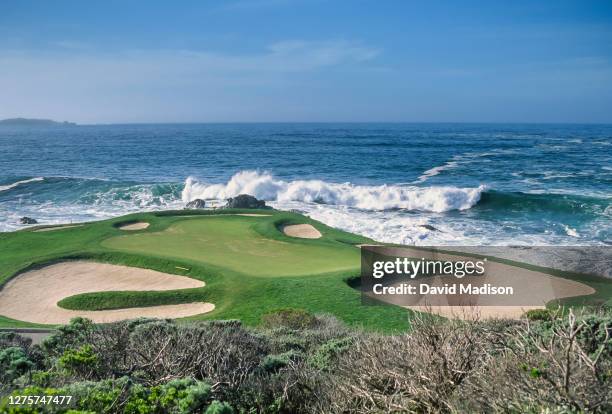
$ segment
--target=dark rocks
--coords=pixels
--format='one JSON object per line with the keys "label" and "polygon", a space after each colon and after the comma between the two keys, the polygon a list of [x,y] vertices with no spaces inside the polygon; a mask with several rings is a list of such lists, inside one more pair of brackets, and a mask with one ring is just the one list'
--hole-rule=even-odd
{"label": "dark rocks", "polygon": [[241,194],[232,198],[228,198],[225,208],[232,208],[255,209],[265,209],[270,207],[266,206],[264,201],[256,198],[250,195],[245,194]]}
{"label": "dark rocks", "polygon": [[423,224],[419,226],[421,227],[431,231],[440,231],[440,230],[431,225],[427,224]]}
{"label": "dark rocks", "polygon": [[185,208],[188,209],[204,209],[206,204],[204,200],[200,199],[194,199],[186,204]]}
{"label": "dark rocks", "polygon": [[37,224],[38,222],[37,220],[29,217],[21,217],[20,219],[20,223],[26,225]]}

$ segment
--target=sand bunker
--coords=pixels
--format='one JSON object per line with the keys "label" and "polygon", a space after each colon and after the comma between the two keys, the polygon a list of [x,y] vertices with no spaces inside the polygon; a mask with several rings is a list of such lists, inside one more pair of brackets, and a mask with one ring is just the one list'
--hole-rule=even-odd
{"label": "sand bunker", "polygon": [[[477,315],[480,319],[503,318],[520,319],[526,310],[537,309],[543,309],[548,302],[567,297],[585,296],[595,293],[594,289],[587,285],[576,281],[553,276],[546,273],[494,261],[488,261],[486,266],[487,270],[486,279],[482,279],[482,283],[486,282],[494,286],[502,286],[511,285],[514,289],[514,295],[501,296],[497,295],[481,295],[476,298],[477,302],[472,305],[461,306],[463,298],[452,295],[423,295],[415,297],[415,303],[405,307],[415,310],[431,312],[446,317],[465,319],[470,319]],[[465,256],[407,248],[390,248],[386,250],[387,254],[400,257],[421,257],[438,260],[454,260],[465,258]],[[428,280],[428,284],[435,286],[443,286],[449,278],[435,276]],[[407,304],[400,299],[392,296],[379,297],[380,300],[402,306]]]}
{"label": "sand bunker", "polygon": [[46,232],[60,230],[70,228],[81,227],[84,225],[80,224],[76,224],[78,225],[61,225],[57,226],[40,228],[32,231],[36,232]]}
{"label": "sand bunker", "polygon": [[145,229],[149,227],[150,223],[146,222],[135,222],[137,223],[132,223],[121,225],[118,228],[121,230],[132,231],[141,230]]}
{"label": "sand bunker", "polygon": [[299,224],[297,225],[287,225],[282,227],[282,230],[285,235],[292,237],[314,239],[322,237],[321,233],[315,228],[309,224]]}
{"label": "sand bunker", "polygon": [[57,263],[38,269],[25,272],[11,280],[0,290],[0,315],[19,320],[47,324],[65,324],[73,317],[82,316],[97,322],[109,322],[140,317],[165,318],[180,318],[210,312],[215,308],[211,303],[193,303],[98,311],[77,311],[60,308],[57,304],[63,298],[82,293],[108,291],[159,291],[203,287],[204,282],[183,276],[173,275],[146,269],[83,261]]}

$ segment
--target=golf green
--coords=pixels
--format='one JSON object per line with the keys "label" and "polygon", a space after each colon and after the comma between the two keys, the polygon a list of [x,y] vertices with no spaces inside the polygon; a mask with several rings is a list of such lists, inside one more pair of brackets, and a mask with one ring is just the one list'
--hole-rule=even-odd
{"label": "golf green", "polygon": [[266,216],[236,216],[227,216],[191,217],[182,219],[162,231],[120,235],[103,241],[102,246],[126,252],[155,255],[177,259],[186,259],[215,265],[252,276],[270,277],[287,276],[305,276],[340,271],[353,271],[360,266],[359,249],[340,242],[323,244],[318,241],[288,239],[278,230],[278,237],[282,240],[265,237],[253,228],[258,221],[267,220]]}

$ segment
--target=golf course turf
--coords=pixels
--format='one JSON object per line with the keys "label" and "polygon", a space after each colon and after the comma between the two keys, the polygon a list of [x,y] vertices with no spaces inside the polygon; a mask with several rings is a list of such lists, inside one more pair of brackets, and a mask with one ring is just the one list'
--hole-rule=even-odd
{"label": "golf course turf", "polygon": [[[259,324],[262,315],[277,309],[291,307],[334,314],[349,324],[385,332],[394,332],[407,330],[409,310],[394,306],[362,306],[360,292],[350,287],[348,281],[360,273],[360,252],[357,245],[374,242],[366,238],[331,228],[299,214],[272,210],[228,210],[198,211],[191,210],[142,213],[43,232],[32,229],[0,234],[0,285],[23,272],[54,263],[70,260],[86,260],[144,268],[193,278],[206,282],[205,287],[164,291],[118,291],[96,292],[78,294],[61,300],[58,306],[74,310],[103,310],[199,302],[213,303],[214,311],[184,319],[239,319],[250,325]],[[317,239],[289,237],[282,232],[282,227],[291,224],[312,224],[323,236]],[[586,278],[580,280],[590,285],[596,284],[596,299],[603,303],[611,297],[612,282]],[[0,327],[36,326],[29,323],[0,316]],[[123,231],[125,225],[148,222],[148,227],[139,230]]]}

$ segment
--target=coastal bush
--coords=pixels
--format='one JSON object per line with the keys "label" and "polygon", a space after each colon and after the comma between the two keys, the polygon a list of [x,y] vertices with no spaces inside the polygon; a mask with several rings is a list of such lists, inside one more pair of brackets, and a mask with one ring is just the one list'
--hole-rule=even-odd
{"label": "coastal bush", "polygon": [[219,386],[236,386],[258,366],[261,360],[267,353],[266,340],[237,324],[199,324],[179,325],[170,321],[145,321],[127,328],[125,324],[101,329],[95,333],[92,342],[96,354],[113,355],[103,360],[104,364],[103,371],[111,375],[129,375],[148,385],[157,385],[166,381],[187,376],[199,379],[206,379]]}
{"label": "coastal bush", "polygon": [[344,337],[346,338],[334,339],[324,343],[315,350],[309,358],[308,361],[310,365],[321,370],[329,370],[333,368],[333,362],[336,362],[340,355],[341,355],[350,348],[350,346],[354,343],[355,339],[350,337]]}
{"label": "coastal bush", "polygon": [[548,309],[532,309],[525,312],[525,317],[530,320],[533,321],[548,321],[553,319],[553,315],[551,311]]}
{"label": "coastal bush", "polygon": [[95,382],[76,382],[61,388],[51,388],[29,387],[12,395],[28,395],[51,396],[68,395],[72,396],[71,402],[65,405],[41,404],[30,407],[24,406],[20,408],[17,406],[9,407],[5,400],[0,406],[1,412],[18,413],[40,412],[59,413],[90,412],[97,413],[152,414],[172,413],[179,414],[186,414],[199,412],[214,413],[233,413],[231,406],[225,403],[211,401],[211,388],[209,384],[188,378],[173,380],[163,385],[152,387],[146,387],[133,382],[127,376],[116,380],[106,380]]}
{"label": "coastal bush", "polygon": [[597,352],[599,347],[603,347],[603,351],[602,357],[608,359],[612,358],[612,341],[608,339],[612,338],[612,314],[598,313],[600,314],[589,314],[582,317],[579,321],[583,324],[583,328],[578,333],[578,339],[585,350],[590,354]]}
{"label": "coastal bush", "polygon": [[0,350],[10,347],[16,346],[22,348],[29,348],[31,344],[31,339],[23,337],[13,332],[0,332]]}
{"label": "coastal bush", "polygon": [[[612,358],[612,341],[606,339],[612,337],[612,312],[601,309],[586,313],[579,313],[575,315],[572,311],[572,316],[575,320],[577,331],[575,340],[583,348],[586,353],[591,354],[599,351],[599,348],[603,346],[602,350],[604,358]],[[562,312],[552,314],[550,319],[544,320],[530,325],[530,331],[534,334],[548,340],[555,336],[558,331],[565,329],[568,322],[568,317]]]}
{"label": "coastal bush", "polygon": [[7,347],[1,350],[0,351],[0,384],[11,384],[20,377],[30,372],[35,365],[35,363],[29,359],[23,348],[14,346],[12,347]]}
{"label": "coastal bush", "polygon": [[349,328],[344,324],[332,315],[322,314],[317,314],[308,328],[300,329],[295,329],[283,326],[276,326],[272,328],[263,329],[263,332],[268,339],[271,348],[271,352],[277,354],[293,350],[310,354],[327,342],[335,340],[341,341],[346,338],[353,337],[360,334],[360,331],[354,328]]}
{"label": "coastal bush", "polygon": [[283,360],[283,366],[271,372],[263,370],[257,371],[244,382],[228,399],[241,412],[251,412],[275,414],[288,414],[326,412],[330,412],[328,408],[323,410],[321,400],[325,394],[326,378],[319,370],[314,369],[302,358],[288,359]]}
{"label": "coastal bush", "polygon": [[64,353],[58,360],[58,366],[69,374],[73,375],[78,378],[85,379],[91,379],[98,376],[98,362],[99,360],[96,354],[94,353],[91,345],[87,344],[75,349],[67,349]]}
{"label": "coastal bush", "polygon": [[304,357],[304,356],[300,351],[290,350],[286,352],[281,354],[267,355],[263,360],[260,366],[266,372],[272,373],[277,372],[282,368],[287,366],[290,362],[295,361]]}
{"label": "coastal bush", "polygon": [[41,367],[43,357],[38,347],[32,347],[30,339],[21,337],[20,335],[10,332],[0,332],[0,395],[14,386],[28,385],[32,380],[31,373],[36,369]]}
{"label": "coastal bush", "polygon": [[461,411],[496,412],[504,411],[527,412],[565,412],[569,413],[596,412],[606,413],[612,411],[612,359],[606,356],[610,345],[610,320],[602,321],[601,315],[588,315],[578,319],[570,309],[568,315],[557,315],[553,320],[536,325],[525,324],[516,332],[511,332],[507,348],[495,358],[494,364],[484,365],[478,376],[472,376],[464,388],[472,397],[459,402],[456,408]]}
{"label": "coastal bush", "polygon": [[206,410],[205,414],[234,414],[234,410],[233,409],[228,403],[216,401],[213,401]]}
{"label": "coastal bush", "polygon": [[42,344],[42,348],[49,357],[58,356],[62,354],[68,349],[77,347],[86,343],[86,341],[91,332],[96,329],[96,325],[89,320],[81,317],[77,317],[72,319],[69,324],[60,326],[54,334],[44,340]]}
{"label": "coastal bush", "polygon": [[329,388],[328,401],[335,412],[367,413],[372,412],[442,412],[450,410],[454,395],[470,375],[489,361],[488,340],[477,323],[452,321],[444,322],[417,315],[411,322],[413,329],[411,333],[392,337],[370,336],[353,344],[335,367]]}
{"label": "coastal bush", "polygon": [[314,326],[317,321],[314,315],[303,309],[286,308],[284,309],[280,309],[266,314],[262,316],[262,322],[263,326],[269,328],[280,327],[284,327],[297,330],[310,328]]}
{"label": "coastal bush", "polygon": [[0,336],[0,394],[6,395],[74,395],[71,406],[52,405],[41,408],[7,406],[5,397],[0,404],[0,412],[82,412],[133,413],[265,413],[288,414],[313,413],[469,413],[473,412],[590,413],[612,412],[611,315],[609,311],[590,310],[576,315],[569,311],[553,313],[550,319],[530,320],[451,321],[419,314],[410,320],[411,332],[394,335],[367,333],[346,326],[330,315],[307,315],[304,323],[291,311],[259,328],[244,327],[239,321],[185,322],[145,319],[97,325],[83,319],[76,319],[41,344],[35,346],[13,334]]}

